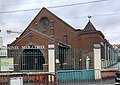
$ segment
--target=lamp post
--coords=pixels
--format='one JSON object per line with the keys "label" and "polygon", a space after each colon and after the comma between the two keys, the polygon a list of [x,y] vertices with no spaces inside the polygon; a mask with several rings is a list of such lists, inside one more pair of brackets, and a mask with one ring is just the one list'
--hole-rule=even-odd
{"label": "lamp post", "polygon": [[79,59],[79,67],[81,71],[82,69],[82,59]]}
{"label": "lamp post", "polygon": [[90,59],[88,55],[86,58],[86,68],[88,71],[90,63]]}
{"label": "lamp post", "polygon": [[101,59],[101,67],[104,68],[105,66],[104,64],[105,60],[105,59]]}

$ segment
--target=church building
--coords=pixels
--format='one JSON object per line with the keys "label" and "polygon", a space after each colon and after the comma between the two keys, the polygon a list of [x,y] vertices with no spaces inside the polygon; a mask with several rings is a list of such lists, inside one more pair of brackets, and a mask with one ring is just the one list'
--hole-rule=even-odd
{"label": "church building", "polygon": [[[47,66],[48,64],[47,50],[46,49],[48,48],[48,45],[54,45],[56,49],[71,49],[74,48],[74,49],[91,49],[91,48],[94,48],[94,45],[99,44],[100,45],[101,49],[104,49],[102,51],[104,53],[105,52],[105,43],[108,43],[108,42],[106,42],[105,38],[101,31],[98,30],[96,30],[96,28],[93,25],[90,20],[84,28],[84,29],[76,29],[69,25],[69,24],[63,21],[64,21],[57,16],[45,8],[42,8],[41,10],[28,26],[23,32],[16,40],[9,44],[8,44],[8,48],[15,47],[15,48],[20,48],[24,50],[22,52],[23,54],[22,58],[21,56],[17,56],[19,58],[18,60],[16,58],[15,63],[19,63],[20,64],[22,62],[23,64],[19,65],[15,67],[16,70],[18,68],[20,67],[21,70],[27,70],[28,68],[29,70],[36,69],[37,68],[38,70],[45,70],[45,67],[48,68]],[[38,54],[40,54],[41,57],[39,58],[39,56],[36,56],[36,57],[25,57],[25,55],[27,55],[27,52],[37,52]],[[34,66],[34,63],[38,63],[36,67]],[[20,62],[18,61],[20,59],[24,60]],[[30,49],[30,48],[37,48],[37,49]],[[105,55],[103,55],[103,58],[105,58]],[[59,58],[60,62],[62,61]],[[33,60],[33,62],[29,62]],[[26,63],[24,67],[24,63]]]}

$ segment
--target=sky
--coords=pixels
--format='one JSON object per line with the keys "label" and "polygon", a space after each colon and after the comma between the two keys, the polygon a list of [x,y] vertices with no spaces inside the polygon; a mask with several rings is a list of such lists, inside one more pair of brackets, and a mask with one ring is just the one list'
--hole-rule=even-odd
{"label": "sky", "polygon": [[12,42],[17,38],[15,37],[19,37],[20,34],[7,34],[6,30],[17,31],[17,32],[24,31],[25,29],[30,23],[38,13],[41,9],[43,7],[45,7],[53,13],[59,17],[70,25],[76,29],[83,29],[87,23],[89,19],[88,20],[88,16],[92,16],[90,20],[98,31],[99,29],[104,35],[107,40],[112,44],[120,44],[120,37],[119,39],[120,33],[120,4],[119,6],[120,0],[10,0],[0,0],[0,31],[1,29],[0,35],[3,39],[3,45],[6,46],[6,45],[11,43]]}

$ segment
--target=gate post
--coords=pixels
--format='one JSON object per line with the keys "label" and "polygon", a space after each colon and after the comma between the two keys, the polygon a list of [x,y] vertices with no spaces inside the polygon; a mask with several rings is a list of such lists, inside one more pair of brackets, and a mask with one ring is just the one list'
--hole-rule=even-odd
{"label": "gate post", "polygon": [[94,66],[95,72],[94,70],[95,74],[95,79],[101,79],[101,48],[100,44],[94,44]]}
{"label": "gate post", "polygon": [[48,71],[54,73],[55,71],[55,48],[54,50],[55,46],[53,44],[52,45],[48,45]]}

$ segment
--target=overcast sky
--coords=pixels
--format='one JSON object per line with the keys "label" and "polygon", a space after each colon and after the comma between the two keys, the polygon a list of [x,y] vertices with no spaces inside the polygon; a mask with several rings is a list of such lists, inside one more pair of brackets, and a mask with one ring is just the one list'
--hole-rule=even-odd
{"label": "overcast sky", "polygon": [[[105,36],[106,39],[112,44],[119,44],[120,40],[120,4],[119,6],[120,0],[105,0],[107,1],[101,0],[102,1],[98,0],[0,0],[0,27],[1,31],[0,36],[3,37],[3,42],[5,46],[13,41],[17,37],[20,35],[16,34],[8,34],[7,35],[6,30],[19,31],[24,30],[28,25],[41,9],[43,7],[45,7],[63,20],[69,24],[73,27],[77,29],[83,29],[87,23],[89,19],[87,18],[88,14],[90,16],[92,16],[91,21],[96,28],[96,29],[101,31]],[[63,6],[61,7],[55,7],[57,6]],[[99,2],[94,2],[95,1],[101,1]],[[28,9],[32,9],[30,10],[28,12]],[[93,3],[89,3],[89,2],[93,2]],[[71,4],[73,5],[68,5]],[[54,8],[49,8],[52,7]]]}

